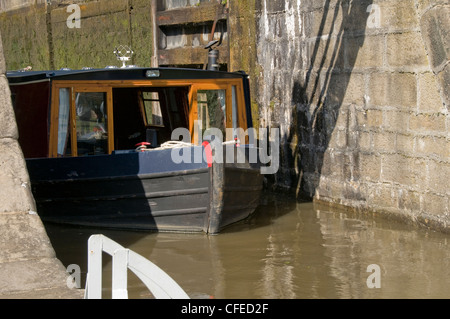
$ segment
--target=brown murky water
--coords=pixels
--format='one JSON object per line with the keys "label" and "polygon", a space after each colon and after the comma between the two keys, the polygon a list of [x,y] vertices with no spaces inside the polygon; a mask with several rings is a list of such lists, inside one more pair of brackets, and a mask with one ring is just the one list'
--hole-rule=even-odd
{"label": "brown murky water", "polygon": [[[45,225],[58,257],[66,267],[70,264],[77,264],[81,267],[83,287],[87,268],[87,241],[90,235],[101,233],[150,260],[166,272],[193,298],[245,299],[352,298],[358,299],[385,298],[450,298],[450,235],[417,228],[397,222],[361,216],[316,207],[311,203],[300,203],[285,199],[279,199],[260,206],[251,219],[231,227],[217,236],[208,236],[200,234],[148,233],[78,228]],[[135,276],[129,272],[129,298],[152,298],[151,294]],[[104,298],[110,298],[111,276],[111,258],[104,256]],[[376,265],[377,269],[373,270],[369,265]],[[380,287],[368,288],[376,284]]]}

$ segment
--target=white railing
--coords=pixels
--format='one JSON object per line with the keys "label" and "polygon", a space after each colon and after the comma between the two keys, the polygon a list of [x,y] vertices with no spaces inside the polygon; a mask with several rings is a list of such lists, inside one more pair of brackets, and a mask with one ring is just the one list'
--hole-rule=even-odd
{"label": "white railing", "polygon": [[189,297],[179,285],[166,273],[154,264],[145,258],[129,249],[123,247],[109,238],[102,235],[92,235],[88,241],[88,270],[86,282],[85,299],[102,299],[102,253],[105,252],[112,256],[112,299],[128,299],[127,280],[127,270],[129,269],[135,273],[137,277],[141,280],[157,299],[189,299]]}

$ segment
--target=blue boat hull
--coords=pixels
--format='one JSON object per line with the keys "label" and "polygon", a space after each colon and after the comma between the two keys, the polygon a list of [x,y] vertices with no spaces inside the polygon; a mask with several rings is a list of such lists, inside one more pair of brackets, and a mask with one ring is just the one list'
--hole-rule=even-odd
{"label": "blue boat hull", "polygon": [[202,232],[213,234],[219,232],[225,227],[248,217],[258,207],[263,181],[258,165],[242,164],[223,164],[213,163],[211,168],[203,158],[199,163],[195,163],[195,152],[202,151],[202,147],[191,147],[191,162],[176,164],[171,158],[171,149],[155,150],[142,152],[128,151],[108,155],[26,160],[39,215],[44,221],[98,227],[155,231]]}

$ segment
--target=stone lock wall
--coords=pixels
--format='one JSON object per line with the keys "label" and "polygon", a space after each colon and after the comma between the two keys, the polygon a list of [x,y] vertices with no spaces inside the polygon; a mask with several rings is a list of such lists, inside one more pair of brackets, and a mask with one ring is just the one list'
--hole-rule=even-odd
{"label": "stone lock wall", "polygon": [[258,106],[261,126],[279,127],[281,135],[281,168],[270,182],[273,188],[294,193],[299,198],[310,198],[332,204],[342,205],[361,211],[378,213],[449,231],[449,189],[446,183],[450,175],[449,109],[449,26],[450,6],[448,1],[383,0],[331,1],[298,0],[284,1],[256,1],[235,2],[231,3],[231,29],[242,31],[242,36],[232,33],[233,43],[245,44],[231,52],[236,68],[248,68],[254,82],[253,98]]}
{"label": "stone lock wall", "polygon": [[[268,177],[268,185],[274,189],[292,193],[299,198],[309,198],[362,211],[379,213],[448,231],[450,220],[448,179],[450,175],[449,109],[450,3],[446,0],[227,0],[228,15],[229,70],[244,70],[250,75],[252,90],[252,108],[257,127],[279,127],[281,136],[280,155],[280,168],[277,174]],[[33,65],[33,69],[71,67],[119,65],[112,52],[116,44],[131,44],[137,53],[134,64],[149,65],[152,56],[151,1],[125,0],[105,1],[76,1],[82,8],[82,29],[75,30],[65,27],[67,1],[52,1],[50,8],[35,0],[31,6],[2,13],[0,20],[9,70]],[[203,5],[204,1],[194,2],[194,7]],[[192,11],[192,1],[185,1]]]}

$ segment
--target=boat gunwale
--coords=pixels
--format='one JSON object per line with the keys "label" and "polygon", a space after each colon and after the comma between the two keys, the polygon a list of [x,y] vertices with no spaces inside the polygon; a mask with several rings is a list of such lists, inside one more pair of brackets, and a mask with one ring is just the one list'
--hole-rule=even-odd
{"label": "boat gunwale", "polygon": [[51,184],[73,182],[98,182],[116,180],[121,180],[144,179],[152,179],[157,178],[178,176],[185,175],[191,175],[205,173],[209,173],[209,168],[205,167],[206,168],[199,168],[179,170],[173,170],[165,172],[151,173],[146,173],[131,175],[104,176],[98,177],[65,178],[53,179],[43,179],[37,180],[33,179],[33,184]]}

